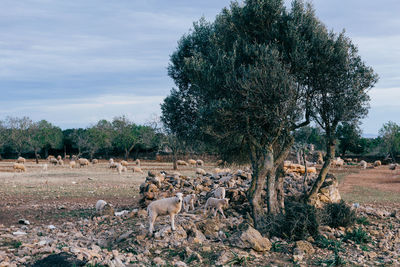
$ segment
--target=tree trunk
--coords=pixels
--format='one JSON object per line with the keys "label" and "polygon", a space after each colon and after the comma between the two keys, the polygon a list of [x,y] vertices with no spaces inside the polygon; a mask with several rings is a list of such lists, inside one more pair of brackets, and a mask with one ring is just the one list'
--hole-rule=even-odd
{"label": "tree trunk", "polygon": [[335,155],[335,140],[330,140],[327,145],[327,152],[323,166],[315,182],[314,183],[313,187],[309,193],[307,198],[307,202],[312,205],[314,205],[316,200],[317,200],[317,194],[319,190],[324,182],[327,174],[328,174],[330,167],[331,162],[333,158]]}
{"label": "tree trunk", "polygon": [[35,150],[34,152],[35,156],[36,164],[39,164],[39,159],[37,151]]}
{"label": "tree trunk", "polygon": [[64,145],[64,159],[66,159],[66,145]]}
{"label": "tree trunk", "polygon": [[305,163],[304,165],[305,167],[304,182],[303,180],[304,188],[304,196],[306,195],[307,191],[307,184],[308,172],[306,156],[305,151],[306,150],[302,149],[302,153],[303,159]]}
{"label": "tree trunk", "polygon": [[172,156],[173,164],[173,170],[177,170],[178,169],[177,164],[177,156],[176,152],[173,152]]}
{"label": "tree trunk", "polygon": [[129,154],[130,153],[129,150],[125,149],[125,154],[124,158],[127,162]]}
{"label": "tree trunk", "polygon": [[256,228],[260,227],[265,213],[264,208],[264,202],[261,196],[263,191],[265,187],[266,179],[267,174],[270,173],[273,166],[273,152],[272,147],[268,152],[264,153],[257,153],[257,158],[253,159],[252,165],[253,169],[252,181],[247,193],[248,198],[251,206],[252,212],[252,216]]}

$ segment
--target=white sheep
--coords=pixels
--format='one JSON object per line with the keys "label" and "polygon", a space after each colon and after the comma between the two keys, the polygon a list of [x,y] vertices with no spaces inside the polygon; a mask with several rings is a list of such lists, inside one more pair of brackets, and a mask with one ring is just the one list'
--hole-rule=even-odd
{"label": "white sheep", "polygon": [[119,174],[123,173],[121,172],[126,172],[127,170],[128,169],[124,166],[123,166],[119,163],[117,163],[116,166],[116,168]]}
{"label": "white sheep", "polygon": [[133,172],[136,172],[143,173],[142,169],[139,167],[134,166],[133,168]]}
{"label": "white sheep", "polygon": [[137,160],[135,161],[136,165],[140,167],[141,161],[139,159],[135,159]]}
{"label": "white sheep", "polygon": [[25,168],[24,164],[20,163],[14,163],[13,166],[14,171],[22,172],[26,172],[26,168]]}
{"label": "white sheep", "polygon": [[60,165],[63,166],[64,165],[64,161],[61,159],[60,158],[57,162],[59,166]]}
{"label": "white sheep", "polygon": [[196,166],[204,166],[204,161],[199,159],[199,160],[196,161]]}
{"label": "white sheep", "polygon": [[181,160],[177,160],[176,163],[177,165],[188,166],[189,164],[185,161]]}
{"label": "white sheep", "polygon": [[213,217],[214,215],[214,218],[219,210],[223,217],[224,218],[226,218],[223,212],[223,207],[227,207],[229,202],[229,199],[225,198],[223,199],[219,199],[211,197],[209,198],[208,198],[204,208],[204,215],[210,207],[213,211],[214,209]]}
{"label": "white sheep", "polygon": [[380,160],[376,160],[378,161],[375,161],[373,165],[375,166],[373,167],[377,167],[382,165],[381,161]]}
{"label": "white sheep", "polygon": [[364,169],[368,168],[367,167],[367,162],[363,160],[361,162],[360,160],[359,166],[360,166]]}
{"label": "white sheep", "polygon": [[221,187],[217,188],[214,192],[214,194],[215,198],[220,199],[224,199],[226,194],[226,191],[224,187]]}
{"label": "white sheep", "polygon": [[93,159],[92,162],[93,166],[95,164],[98,164],[98,160],[97,159]]}
{"label": "white sheep", "polygon": [[194,210],[194,203],[195,203],[197,198],[195,194],[190,194],[186,196],[185,196],[183,200],[183,206],[185,211],[188,212],[190,209]]}
{"label": "white sheep", "polygon": [[147,210],[149,218],[149,232],[153,234],[154,228],[154,223],[157,217],[161,215],[169,215],[171,220],[171,228],[174,232],[175,228],[175,224],[174,223],[175,219],[175,215],[179,213],[182,207],[183,198],[183,194],[181,193],[177,193],[175,197],[166,198],[158,200],[151,202],[147,208]]}
{"label": "white sheep", "polygon": [[110,216],[114,215],[114,209],[111,204],[110,204],[103,200],[98,200],[95,207],[96,209],[96,213],[98,213],[100,215],[110,215]]}
{"label": "white sheep", "polygon": [[18,160],[17,158],[16,163],[20,163],[24,164],[26,161],[26,159],[22,157],[18,157]]}
{"label": "white sheep", "polygon": [[71,169],[76,167],[76,162],[73,160],[69,162],[69,165]]}
{"label": "white sheep", "polygon": [[196,168],[196,174],[205,175],[207,174],[205,170],[201,168]]}
{"label": "white sheep", "polygon": [[79,158],[78,163],[79,163],[79,167],[84,166],[89,166],[89,160],[88,160],[85,158]]}
{"label": "white sheep", "polygon": [[63,159],[62,158],[59,154],[57,157],[58,162],[59,161]]}
{"label": "white sheep", "polygon": [[196,160],[192,159],[190,159],[189,158],[188,163],[193,166],[197,164]]}
{"label": "white sheep", "polygon": [[128,165],[129,165],[127,161],[123,160],[119,163],[123,166],[128,167]]}

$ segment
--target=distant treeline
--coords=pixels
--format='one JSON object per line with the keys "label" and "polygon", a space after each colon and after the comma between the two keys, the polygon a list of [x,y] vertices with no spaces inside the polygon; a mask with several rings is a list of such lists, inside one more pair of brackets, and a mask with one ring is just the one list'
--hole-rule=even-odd
{"label": "distant treeline", "polygon": [[[155,121],[144,125],[139,125],[129,121],[125,116],[115,117],[112,121],[100,120],[95,124],[86,128],[77,128],[62,130],[58,127],[45,120],[35,122],[27,117],[7,117],[4,121],[0,121],[0,158],[15,158],[19,156],[30,158],[46,158],[50,155],[76,155],[81,157],[107,159],[112,157],[156,159],[156,154],[185,155],[192,154],[215,155],[213,149],[202,144],[191,144],[183,142],[167,132],[162,130],[162,126]],[[343,156],[384,157],[389,155],[394,159],[400,152],[400,126],[393,122],[387,122],[380,131],[380,136],[376,138],[365,138],[361,136],[361,131],[357,125],[344,123],[339,126],[336,134],[337,138],[337,156]],[[325,139],[323,131],[317,127],[306,126],[297,131],[295,137],[296,142],[294,148],[303,146],[307,144],[313,144],[317,150],[324,150]]]}
{"label": "distant treeline", "polygon": [[45,120],[34,122],[30,118],[26,117],[19,118],[15,117],[7,117],[4,121],[0,121],[0,156],[4,158],[15,158],[19,156],[24,156],[30,158],[46,158],[50,155],[76,155],[80,157],[95,158],[123,157],[126,158],[131,157],[136,158],[141,154],[152,157],[162,148],[166,136],[154,125],[150,123],[147,125],[139,125],[129,121],[125,116],[115,117],[112,121],[102,120],[98,121],[95,125],[85,128],[78,128],[62,130],[58,127]]}

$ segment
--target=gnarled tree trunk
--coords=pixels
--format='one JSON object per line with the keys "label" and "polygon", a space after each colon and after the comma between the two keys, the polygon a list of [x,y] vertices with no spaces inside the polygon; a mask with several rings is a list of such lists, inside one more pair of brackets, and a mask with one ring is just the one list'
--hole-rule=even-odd
{"label": "gnarled tree trunk", "polygon": [[327,174],[328,174],[330,167],[331,162],[335,154],[335,143],[336,143],[335,139],[331,139],[327,144],[327,153],[325,157],[325,161],[321,170],[315,182],[314,183],[313,187],[309,193],[307,198],[307,202],[312,205],[314,204],[317,199],[317,195],[319,191],[319,190],[324,182]]}

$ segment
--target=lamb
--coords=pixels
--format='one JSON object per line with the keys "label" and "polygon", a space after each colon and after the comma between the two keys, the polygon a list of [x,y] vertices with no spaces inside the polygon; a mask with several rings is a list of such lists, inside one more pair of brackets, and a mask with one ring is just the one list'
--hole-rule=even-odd
{"label": "lamb", "polygon": [[204,166],[204,161],[199,159],[199,160],[196,161],[196,166]]}
{"label": "lamb", "polygon": [[58,163],[57,159],[53,157],[49,159],[49,163],[54,164],[52,165],[57,165]]}
{"label": "lamb", "polygon": [[58,162],[59,161],[63,159],[62,158],[59,154],[57,157]]}
{"label": "lamb", "polygon": [[190,208],[194,211],[194,204],[196,200],[197,199],[195,194],[190,194],[186,196],[185,196],[183,200],[183,205],[185,212],[187,212],[191,209]]}
{"label": "lamb", "polygon": [[18,157],[18,160],[17,158],[16,163],[19,163],[24,164],[26,161],[26,159],[22,157]]}
{"label": "lamb", "polygon": [[214,192],[214,194],[215,198],[220,199],[224,199],[226,194],[226,191],[224,187],[221,187],[217,188]]}
{"label": "lamb", "polygon": [[205,170],[201,168],[196,168],[196,174],[205,175],[207,174]]}
{"label": "lamb", "polygon": [[123,160],[119,163],[123,166],[125,167],[129,167],[127,166],[129,165],[127,161]]}
{"label": "lamb", "polygon": [[204,214],[206,214],[206,213],[209,208],[214,209],[213,217],[214,215],[214,218],[219,210],[223,217],[224,218],[226,218],[223,212],[222,208],[228,206],[229,201],[230,200],[226,198],[222,199],[219,199],[211,197],[209,198],[208,198],[204,208]]}
{"label": "lamb", "polygon": [[117,168],[117,162],[116,164],[112,158],[110,158],[109,163],[109,168]]}
{"label": "lamb", "polygon": [[136,165],[140,167],[141,161],[139,159],[135,159],[137,160],[135,161]]}
{"label": "lamb", "polygon": [[73,160],[69,162],[69,165],[71,169],[76,167],[76,162]]}
{"label": "lamb", "polygon": [[177,165],[188,166],[188,163],[182,160],[177,160],[176,163]]}
{"label": "lamb", "polygon": [[24,164],[20,163],[14,163],[13,166],[14,171],[22,172],[26,172],[26,168],[25,168]]}
{"label": "lamb", "polygon": [[134,174],[136,172],[143,173],[142,169],[139,167],[134,166],[133,169]]}
{"label": "lamb", "polygon": [[373,166],[376,167],[383,165],[382,164],[380,160],[378,160],[374,162]]}
{"label": "lamb", "polygon": [[157,217],[161,215],[169,215],[171,219],[171,228],[174,232],[175,230],[175,225],[174,223],[175,219],[175,215],[179,213],[182,207],[183,198],[183,194],[181,193],[177,193],[175,197],[166,198],[158,200],[151,202],[147,208],[147,210],[149,218],[149,232],[152,234],[154,230],[154,223]]}
{"label": "lamb", "polygon": [[93,159],[92,162],[93,166],[95,164],[98,164],[98,160],[97,159]]}
{"label": "lamb", "polygon": [[61,159],[60,158],[57,162],[57,164],[63,166],[64,165],[64,161]]}
{"label": "lamb", "polygon": [[96,209],[96,213],[102,216],[105,215],[113,216],[114,214],[114,209],[111,204],[110,204],[103,200],[98,200],[95,207]]}
{"label": "lamb", "polygon": [[189,159],[188,162],[191,166],[197,165],[195,164],[197,163],[196,160],[192,159]]}
{"label": "lamb", "polygon": [[117,165],[116,168],[119,174],[123,173],[121,172],[126,172],[127,170],[126,166],[123,166],[119,163],[115,164]]}
{"label": "lamb", "polygon": [[88,160],[85,158],[79,158],[78,162],[80,167],[83,166],[89,166],[89,160]]}
{"label": "lamb", "polygon": [[360,160],[359,166],[360,166],[364,169],[368,168],[367,167],[367,162],[363,160],[361,162]]}

